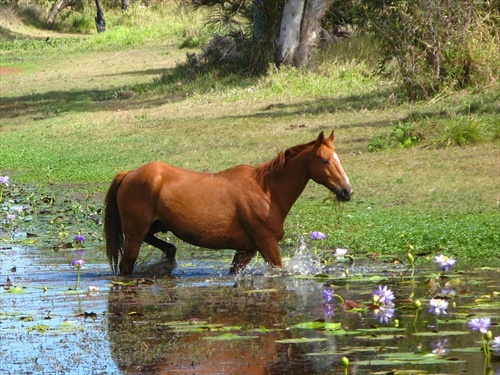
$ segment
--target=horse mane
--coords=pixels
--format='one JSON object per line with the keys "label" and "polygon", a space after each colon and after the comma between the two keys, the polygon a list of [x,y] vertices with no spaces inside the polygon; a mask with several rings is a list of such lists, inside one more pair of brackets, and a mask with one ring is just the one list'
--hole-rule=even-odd
{"label": "horse mane", "polygon": [[261,164],[256,167],[256,178],[259,184],[264,187],[267,187],[271,179],[282,171],[285,164],[289,160],[299,154],[305,149],[313,144],[317,141],[313,141],[308,143],[298,145],[291,147],[284,151],[279,152],[277,156],[273,159],[267,162]]}

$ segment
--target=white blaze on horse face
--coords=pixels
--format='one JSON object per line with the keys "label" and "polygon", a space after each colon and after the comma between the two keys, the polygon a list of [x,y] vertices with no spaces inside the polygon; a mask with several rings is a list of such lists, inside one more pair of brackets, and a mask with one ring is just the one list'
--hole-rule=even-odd
{"label": "white blaze on horse face", "polygon": [[338,166],[344,177],[347,183],[350,185],[350,183],[349,179],[344,170],[339,157],[335,151],[333,154],[333,160],[335,160],[337,162]]}

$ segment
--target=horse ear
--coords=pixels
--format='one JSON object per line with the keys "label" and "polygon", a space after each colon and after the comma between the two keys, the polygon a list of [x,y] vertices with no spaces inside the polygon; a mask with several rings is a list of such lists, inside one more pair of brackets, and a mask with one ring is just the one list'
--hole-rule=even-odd
{"label": "horse ear", "polygon": [[330,141],[332,141],[333,143],[334,139],[334,131],[332,131],[329,137]]}
{"label": "horse ear", "polygon": [[320,146],[323,143],[324,139],[324,133],[322,130],[319,134],[317,139],[315,143],[316,146]]}

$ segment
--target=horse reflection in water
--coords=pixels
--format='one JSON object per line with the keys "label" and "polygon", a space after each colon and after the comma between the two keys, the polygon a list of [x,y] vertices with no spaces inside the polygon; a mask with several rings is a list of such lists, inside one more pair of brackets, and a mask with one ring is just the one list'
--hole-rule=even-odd
{"label": "horse reflection in water", "polygon": [[[158,285],[142,285],[138,287],[113,288],[109,294],[108,315],[108,335],[113,357],[124,374],[226,374],[235,375],[294,374],[323,374],[335,367],[338,361],[334,358],[311,357],[305,355],[315,344],[325,348],[325,342],[298,345],[279,343],[275,340],[291,338],[299,333],[287,329],[291,311],[301,304],[302,296],[289,289],[290,280],[283,278],[259,278],[259,280],[242,280],[235,286],[190,287],[185,285],[178,285],[176,280],[165,279]],[[253,337],[242,340],[229,340],[215,341],[210,339],[229,333]],[[199,331],[178,329],[175,322],[181,322],[199,327]],[[254,292],[247,292],[255,287],[255,283],[260,283],[256,288],[263,288]],[[219,326],[221,330],[209,329],[214,325]],[[267,331],[257,330],[265,327]]]}
{"label": "horse reflection in water", "polygon": [[204,173],[175,167],[159,162],[149,163],[133,171],[119,173],[114,179],[107,193],[104,226],[107,255],[113,270],[117,272],[119,261],[119,270],[122,275],[131,275],[142,243],[145,242],[160,249],[174,265],[176,247],[156,237],[156,233],[170,231],[181,240],[196,246],[214,249],[236,249],[230,272],[235,273],[244,269],[258,251],[271,267],[283,267],[278,243],[284,236],[283,222],[310,179],[330,189],[342,201],[350,200],[352,189],[333,144],[334,133],[327,137],[321,131],[316,140],[289,148],[270,161],[256,166],[240,165],[215,173]]}

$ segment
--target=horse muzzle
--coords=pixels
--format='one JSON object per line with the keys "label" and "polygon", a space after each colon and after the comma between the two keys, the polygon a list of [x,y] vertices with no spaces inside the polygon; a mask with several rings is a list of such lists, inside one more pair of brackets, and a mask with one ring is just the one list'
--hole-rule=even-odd
{"label": "horse muzzle", "polygon": [[339,201],[348,201],[350,200],[352,195],[354,192],[350,185],[347,185],[349,186],[336,190],[335,191],[336,196]]}

